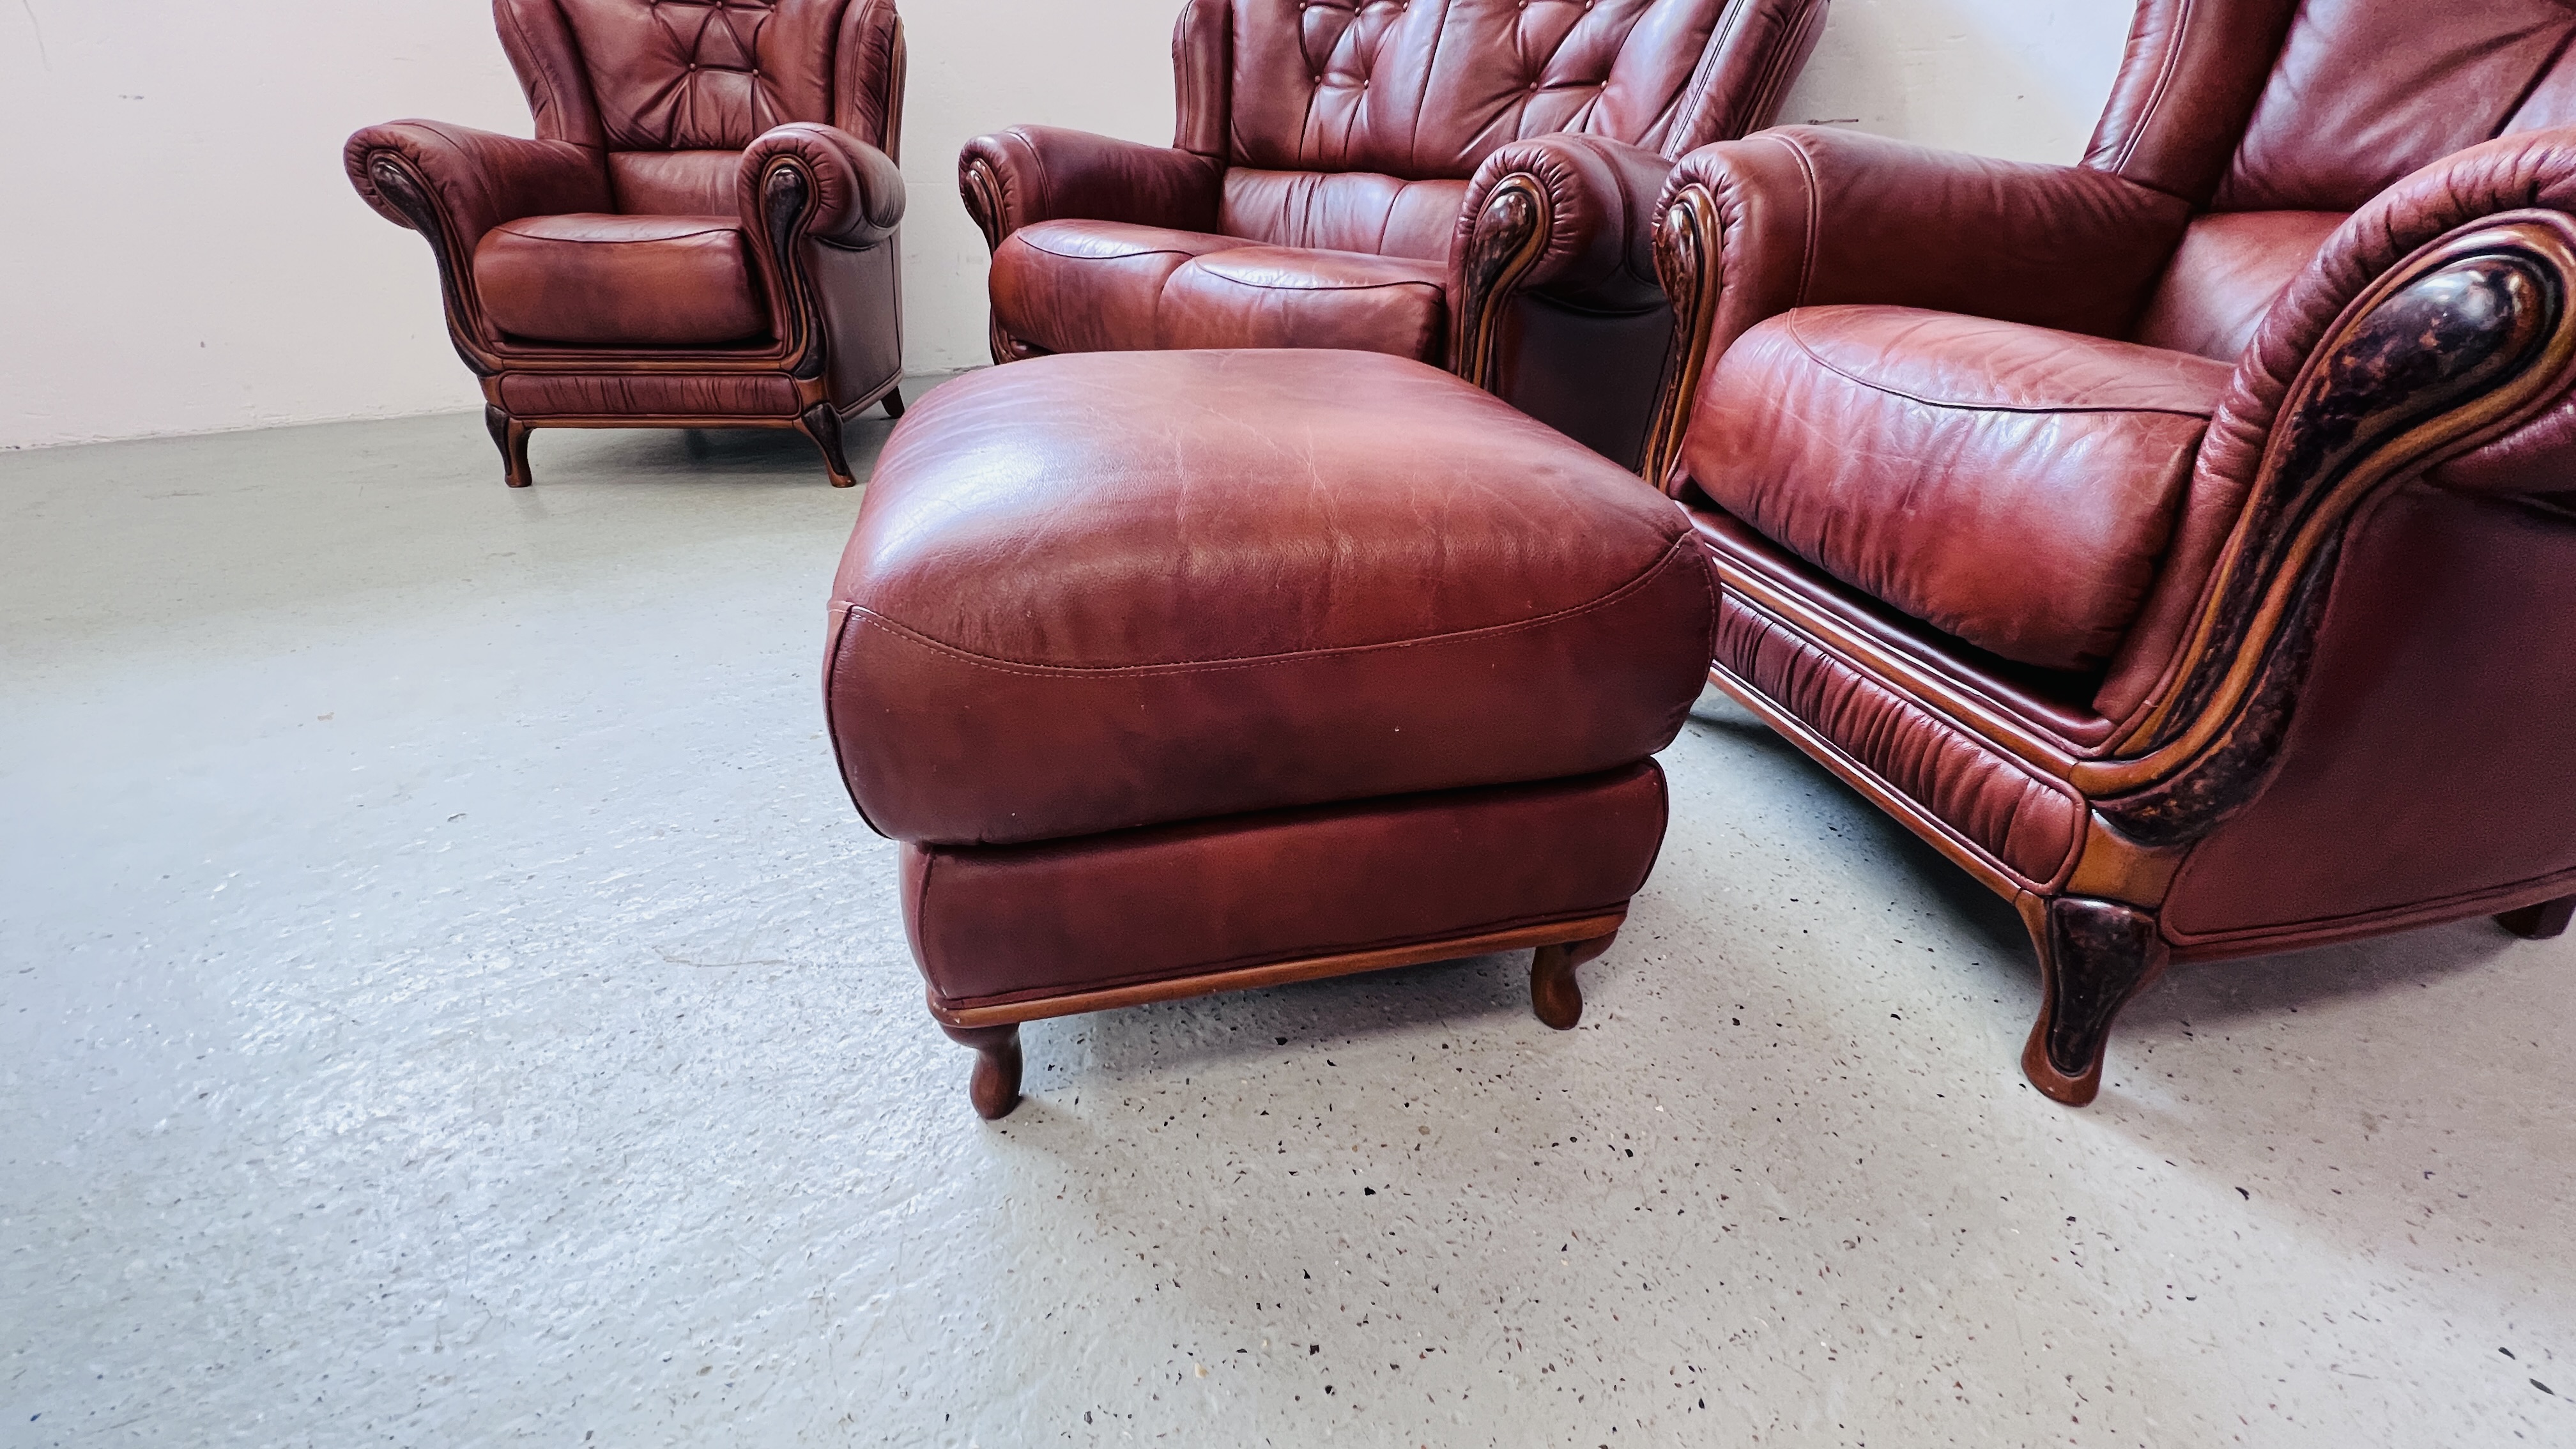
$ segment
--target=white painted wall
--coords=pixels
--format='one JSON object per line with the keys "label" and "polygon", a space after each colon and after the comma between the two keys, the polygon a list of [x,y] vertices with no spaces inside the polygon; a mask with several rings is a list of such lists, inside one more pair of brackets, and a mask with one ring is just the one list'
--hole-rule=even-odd
{"label": "white painted wall", "polygon": [[[492,31],[487,0],[0,0],[0,448],[468,408],[479,396],[445,340],[429,253],[417,237],[375,218],[346,186],[338,156],[345,135],[368,122],[419,115],[526,135],[528,116]],[[1070,125],[1161,143],[1171,130],[1168,33],[1177,0],[912,0],[905,6],[912,61],[904,166],[912,192],[905,232],[909,355],[916,371],[946,370],[983,361],[983,247],[955,198],[953,156],[971,134],[1017,121]],[[1831,22],[1782,119],[1839,121],[1910,139],[2029,159],[2075,158],[2117,62],[2130,8],[2118,0],[1835,0]]]}

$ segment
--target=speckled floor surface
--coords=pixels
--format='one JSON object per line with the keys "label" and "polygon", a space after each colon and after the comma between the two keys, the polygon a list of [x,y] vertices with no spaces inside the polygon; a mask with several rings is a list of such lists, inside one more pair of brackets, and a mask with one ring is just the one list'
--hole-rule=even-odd
{"label": "speckled floor surface", "polygon": [[830,490],[795,439],[726,439],[694,458],[675,434],[539,434],[537,489],[507,493],[477,418],[445,417],[0,457],[0,1444],[291,1445],[2153,1445],[2576,1445],[2576,942],[2521,944],[2480,923],[2261,963],[2181,970],[2129,1012],[2095,1108],[2051,1106],[2014,1069],[2037,987],[2011,915],[1732,707],[1713,699],[1667,756],[1677,811],[1662,863],[1565,1036],[1529,1016],[1516,956],[1037,1025],[1027,1031],[1031,1101],[996,1128],[966,1108],[967,1056],[931,1029],[899,935],[889,850],[854,819],[820,732],[817,674],[827,580],[858,495]]}

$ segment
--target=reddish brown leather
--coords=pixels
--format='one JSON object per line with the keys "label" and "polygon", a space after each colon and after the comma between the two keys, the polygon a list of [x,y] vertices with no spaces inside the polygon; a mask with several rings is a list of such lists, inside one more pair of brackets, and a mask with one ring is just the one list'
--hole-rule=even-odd
{"label": "reddish brown leather", "polygon": [[2139,0],[2124,58],[2082,164],[2205,206],[2236,146],[2300,0]]}
{"label": "reddish brown leather", "polygon": [[2228,372],[2224,365],[2173,352],[1951,314],[1881,306],[1798,309],[1759,324],[1736,341],[1702,389],[1683,453],[1690,475],[1713,502],[1836,578],[2003,658],[2058,670],[2097,670],[2116,649],[2156,575],[2201,435]]}
{"label": "reddish brown leather", "polygon": [[2251,342],[2258,323],[2294,275],[2309,262],[2346,215],[2338,212],[2263,211],[2205,214],[2192,220],[2132,337],[2137,342],[2233,363]]}
{"label": "reddish brown leather", "polygon": [[1443,355],[1446,270],[1438,263],[1350,252],[1247,246],[1204,254],[1177,267],[1164,284],[1156,316],[1156,345],[1167,348],[1236,346],[1355,349],[1435,362]]}
{"label": "reddish brown leather", "polygon": [[[408,227],[416,222],[378,188],[379,165],[416,176],[429,204],[451,338],[484,379],[487,403],[506,414],[515,393],[544,416],[604,419],[620,395],[674,398],[669,414],[635,413],[635,422],[701,422],[759,398],[748,421],[812,423],[818,403],[844,413],[879,397],[894,380],[884,358],[900,352],[901,309],[893,258],[868,255],[888,243],[905,201],[897,166],[905,56],[894,0],[495,0],[496,27],[527,97],[539,139],[533,142],[418,121],[371,128],[351,137],[344,159],[353,184],[374,209]],[[673,349],[687,349],[687,376],[666,373],[623,390],[599,385],[621,365],[670,368]],[[762,187],[780,167],[798,172],[808,210],[787,214]],[[579,402],[515,371],[569,364],[585,370],[566,383]],[[770,236],[773,215],[786,218],[793,234]],[[798,389],[788,373],[824,384]]]}
{"label": "reddish brown leather", "polygon": [[[1665,300],[1653,261],[1654,232],[1661,213],[1655,205],[1673,164],[1661,154],[1614,139],[1570,134],[1519,142],[1497,149],[1479,169],[1468,190],[1461,227],[1472,226],[1499,184],[1513,176],[1528,177],[1542,189],[1547,215],[1546,243],[1517,285],[1568,305],[1621,313],[1660,308]],[[1463,291],[1463,274],[1452,285]]]}
{"label": "reddish brown leather", "polygon": [[485,237],[474,258],[475,277],[488,317],[507,336],[530,341],[598,345],[721,346],[765,334],[767,313],[753,294],[741,228],[729,217],[639,217],[575,214],[522,219],[498,226]]}
{"label": "reddish brown leather", "polygon": [[1198,232],[1217,231],[1221,168],[1190,152],[1150,146],[1055,127],[1023,126],[971,139],[960,153],[961,170],[981,162],[1000,184],[998,228],[1003,238],[1033,224],[1060,219],[1093,220]]}
{"label": "reddish brown leather", "polygon": [[1805,723],[1842,755],[1928,812],[1957,841],[2034,887],[2052,881],[2070,864],[2084,816],[2081,798],[2063,783],[2032,769],[1910,701],[1864,668],[1838,656],[1731,591],[1724,596],[1715,663]]}
{"label": "reddish brown leather", "polygon": [[[972,195],[992,176],[997,356],[1061,348],[1049,339],[1135,335],[1098,319],[1139,313],[1136,298],[1066,303],[1073,316],[1039,316],[1079,274],[1132,290],[1144,263],[1030,278],[1031,256],[1000,257],[1017,230],[1043,220],[1097,219],[1297,247],[1457,264],[1475,211],[1460,212],[1465,182],[1487,163],[1486,190],[1518,166],[1544,173],[1555,213],[1541,273],[1498,283],[1491,267],[1478,275],[1501,294],[1479,300],[1492,345],[1461,365],[1509,400],[1616,459],[1634,465],[1670,338],[1669,315],[1651,271],[1652,201],[1669,159],[1704,141],[1766,124],[1822,29],[1824,0],[1186,0],[1174,32],[1177,126],[1168,150],[1027,127],[974,140],[960,157]],[[1314,345],[1317,338],[1425,356],[1458,343],[1450,322],[1393,329],[1337,302],[1319,327],[1309,308],[1216,306],[1212,279],[1242,258],[1189,280],[1169,333],[1205,345]],[[1515,142],[1564,133],[1567,150],[1502,153]],[[1463,271],[1447,278],[1443,311],[1470,307]],[[1347,261],[1314,261],[1313,275],[1348,272]],[[1241,319],[1245,331],[1216,332],[1220,317]]]}
{"label": "reddish brown leather", "polygon": [[2418,485],[2391,498],[2346,541],[2309,675],[2281,751],[2282,769],[2254,803],[2193,852],[2176,881],[2165,919],[2175,941],[2215,946],[2235,935],[2370,924],[2373,916],[2432,919],[2478,911],[2478,894],[2563,873],[2576,863],[2576,733],[2565,726],[2576,705],[2576,653],[2568,649],[2567,620],[2576,617],[2576,515]]}
{"label": "reddish brown leather", "polygon": [[524,217],[569,211],[608,211],[612,206],[607,178],[597,154],[560,141],[530,140],[438,122],[411,120],[372,126],[354,133],[344,147],[344,167],[360,197],[380,215],[400,226],[412,228],[412,220],[381,193],[368,167],[379,154],[398,157],[424,178],[439,212],[459,244],[468,251],[494,226]]}
{"label": "reddish brown leather", "polygon": [[1364,352],[1119,352],[1021,362],[947,384],[912,410],[881,458],[837,581],[827,703],[846,781],[872,825],[897,839],[956,844],[1041,840],[1250,811],[1585,774],[1644,759],[1679,731],[1708,660],[1715,603],[1704,556],[1679,509],[1606,461],[1434,368]]}
{"label": "reddish brown leather", "polygon": [[1795,125],[1700,149],[1684,159],[1668,178],[1659,214],[1684,186],[1705,186],[1716,204],[1722,233],[1717,314],[1708,353],[1717,356],[1755,322],[1795,307],[1849,303],[1913,306],[2103,336],[2126,333],[2188,221],[2188,207],[2177,199],[2098,170],[2009,162],[1944,152],[1850,131]]}
{"label": "reddish brown leather", "polygon": [[1330,0],[1236,0],[1231,17],[1229,154],[1234,164],[1278,170],[1374,171],[1407,178],[1465,178],[1503,142],[1562,131],[1604,135],[1677,155],[1714,135],[1721,124],[1760,125],[1803,54],[1793,42],[1823,11],[1820,4],[1727,0],[1542,0],[1526,4],[1481,0],[1414,0],[1401,4]]}
{"label": "reddish brown leather", "polygon": [[630,215],[696,215],[729,214],[738,210],[736,183],[741,164],[740,152],[732,150],[699,150],[695,151],[610,153],[606,160],[618,211]]}
{"label": "reddish brown leather", "polygon": [[1453,180],[1403,181],[1372,173],[1281,172],[1236,168],[1225,173],[1219,231],[1278,247],[1316,248],[1447,262],[1456,237],[1466,183]]}
{"label": "reddish brown leather", "polygon": [[665,417],[711,422],[730,417],[793,417],[798,408],[794,381],[780,373],[696,374],[683,372],[545,373],[515,372],[501,376],[496,385],[500,405],[513,416],[538,421],[553,419],[601,420],[628,417]]}
{"label": "reddish brown leather", "polygon": [[1660,768],[1647,761],[1578,779],[1244,815],[1058,842],[998,847],[904,846],[903,899],[907,932],[936,1003],[953,1010],[1348,952],[1373,950],[1603,914],[1621,909],[1645,881],[1661,844],[1667,810]]}
{"label": "reddish brown leather", "polygon": [[1194,257],[1246,244],[1238,238],[1102,221],[1051,221],[1016,230],[994,253],[989,286],[994,317],[1010,336],[1049,352],[1148,350],[1160,345],[1156,321],[1165,285],[1174,272]]}
{"label": "reddish brown leather", "polygon": [[2534,129],[2576,121],[2576,68],[2566,53],[2576,33],[2576,13],[2560,0],[2481,0],[2475,4],[2422,4],[2412,0],[2307,0],[2296,16],[2213,205],[2222,209],[2353,210],[2412,171],[2511,130]]}

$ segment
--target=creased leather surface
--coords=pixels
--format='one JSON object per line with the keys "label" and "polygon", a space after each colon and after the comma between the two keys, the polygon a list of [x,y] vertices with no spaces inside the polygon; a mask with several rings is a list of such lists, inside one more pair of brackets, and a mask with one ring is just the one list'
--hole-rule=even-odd
{"label": "creased leather surface", "polygon": [[2122,63],[2082,164],[2203,206],[2216,187],[2243,132],[2299,0],[2139,0]]}
{"label": "creased leather surface", "polygon": [[742,155],[731,149],[661,152],[614,152],[606,157],[618,213],[633,215],[697,215],[732,214],[738,210],[736,183]]}
{"label": "creased leather surface", "polygon": [[994,316],[1008,334],[1050,352],[1149,350],[1159,345],[1156,320],[1166,280],[1193,257],[1247,244],[1234,237],[1101,221],[1050,221],[1015,231],[994,254],[988,283]]}
{"label": "creased leather surface", "polygon": [[2346,217],[2338,212],[2266,211],[2204,214],[2192,220],[2131,339],[2147,345],[2183,351],[2232,364],[2244,351],[2271,303]]}
{"label": "creased leather surface", "polygon": [[1951,314],[1879,306],[1791,310],[1744,333],[1703,387],[1683,453],[1688,473],[1719,506],[1838,579],[2001,657],[2060,671],[2098,669],[2113,653],[2155,577],[2206,420],[2227,375],[2226,366],[2176,352]]}
{"label": "creased leather surface", "polygon": [[523,418],[652,416],[703,417],[793,417],[797,410],[795,383],[781,372],[702,375],[637,373],[603,374],[510,373],[498,382],[504,408]]}
{"label": "creased leather surface", "polygon": [[746,233],[761,236],[768,231],[768,212],[761,194],[762,181],[777,164],[794,164],[808,176],[812,211],[806,235],[850,247],[872,246],[889,238],[904,215],[907,197],[901,176],[892,160],[876,148],[835,127],[808,122],[782,124],[758,137],[742,151],[737,189]]}
{"label": "creased leather surface", "polygon": [[1036,840],[1245,811],[1583,774],[1639,760],[1672,739],[1697,695],[1710,641],[1714,586],[1681,510],[1611,464],[1435,368],[1362,352],[1132,352],[1030,360],[948,384],[914,408],[886,447],[840,571],[827,698],[846,779],[875,828],[898,839],[958,843]]}
{"label": "creased leather surface", "polygon": [[410,120],[371,126],[354,133],[344,147],[344,168],[358,193],[376,213],[408,229],[413,222],[379,192],[367,168],[378,153],[392,153],[411,165],[427,182],[431,199],[468,253],[492,227],[518,218],[564,212],[600,212],[612,209],[606,174],[598,154],[561,141],[532,140],[438,122]]}
{"label": "creased leather surface", "polygon": [[1424,941],[1616,911],[1643,885],[1664,834],[1666,803],[1662,772],[1652,761],[1577,779],[1249,815],[1047,844],[974,848],[904,847],[906,926],[931,991],[951,1009]]}
{"label": "creased leather surface", "polygon": [[2480,0],[2474,4],[2425,4],[2412,0],[2306,0],[2291,27],[2213,205],[2226,210],[2293,209],[2350,211],[2412,171],[2511,129],[2526,130],[2576,121],[2568,43],[2576,34],[2576,12],[2561,0]]}
{"label": "creased leather surface", "polygon": [[[1715,133],[1722,87],[1746,123],[1778,94],[1761,62],[1812,39],[1807,4],[1764,0],[1415,0],[1368,4],[1358,0],[1235,0],[1232,16],[1230,152],[1235,164],[1271,169],[1376,171],[1403,178],[1467,178],[1496,145],[1559,130],[1605,135],[1675,155]],[[1722,23],[1747,43],[1732,66],[1708,44]]]}
{"label": "creased leather surface", "polygon": [[1189,152],[1124,141],[1056,127],[1022,126],[974,138],[960,151],[960,170],[977,161],[990,167],[1000,187],[1000,230],[1005,237],[1024,227],[1050,220],[1090,220],[1200,232],[1217,231],[1221,167]]}
{"label": "creased leather surface", "polygon": [[2405,489],[2357,526],[2341,557],[2307,682],[2281,752],[2283,766],[2256,801],[2192,854],[2176,881],[2165,920],[2177,939],[2322,922],[2500,887],[2576,868],[2576,734],[2565,723],[2576,710],[2576,651],[2568,647],[2567,620],[2576,617],[2576,516],[2419,485]]}
{"label": "creased leather surface", "polygon": [[722,345],[767,334],[767,313],[753,291],[740,225],[731,217],[642,217],[572,214],[521,219],[494,228],[474,254],[474,273],[487,315],[504,334],[532,341],[596,345]]}
{"label": "creased leather surface", "polygon": [[2077,841],[2083,810],[2070,788],[2048,780],[1915,705],[1862,671],[1817,647],[1730,593],[1723,600],[1715,661],[1800,719],[1899,794],[1912,800],[2030,885],[2047,883],[2064,867]]}
{"label": "creased leather surface", "polygon": [[555,0],[586,67],[607,147],[617,150],[740,149],[761,133],[789,120],[833,120],[833,59],[846,0]]}
{"label": "creased leather surface", "polygon": [[1456,236],[1465,183],[1452,180],[1406,181],[1366,172],[1277,172],[1235,168],[1225,173],[1220,231],[1274,246],[1336,250],[1447,262]]}
{"label": "creased leather surface", "polygon": [[1518,284],[1570,305],[1631,313],[1663,302],[1662,286],[1654,270],[1653,247],[1660,192],[1671,171],[1671,162],[1654,152],[1610,138],[1559,134],[1500,147],[1479,169],[1471,183],[1459,226],[1462,233],[1472,230],[1498,184],[1516,174],[1534,179],[1546,199],[1547,243]]}
{"label": "creased leather surface", "polygon": [[1440,263],[1335,251],[1249,246],[1208,253],[1184,263],[1165,280],[1157,314],[1157,345],[1166,348],[1215,347],[1348,348],[1435,362],[1442,356],[1446,315],[1445,270]]}

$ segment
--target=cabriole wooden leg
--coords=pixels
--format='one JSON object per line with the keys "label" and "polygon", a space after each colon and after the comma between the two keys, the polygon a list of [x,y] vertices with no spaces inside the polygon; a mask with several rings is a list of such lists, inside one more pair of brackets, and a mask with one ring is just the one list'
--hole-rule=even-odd
{"label": "cabriole wooden leg", "polygon": [[886,416],[890,419],[899,420],[904,414],[906,404],[898,387],[888,391],[881,400]]}
{"label": "cabriole wooden leg", "polygon": [[953,1040],[978,1053],[970,1085],[970,1099],[978,1115],[990,1121],[1007,1116],[1019,1102],[1022,1062],[1017,1025],[959,1027],[942,1024],[941,1029]]}
{"label": "cabriole wooden leg", "polygon": [[2562,935],[2576,917],[2576,896],[2569,896],[2498,914],[2494,919],[2508,932],[2526,939],[2550,939]]}
{"label": "cabriole wooden leg", "polygon": [[505,483],[512,488],[530,487],[532,477],[528,456],[529,427],[497,406],[487,405],[486,414],[487,429],[503,456],[505,465]]}
{"label": "cabriole wooden leg", "polygon": [[822,453],[832,485],[842,488],[855,486],[857,481],[851,471],[845,454],[841,416],[827,401],[807,408],[798,421],[800,426]]}
{"label": "cabriole wooden leg", "polygon": [[2154,915],[2123,903],[2063,896],[2047,902],[2042,927],[2033,932],[2043,974],[2043,1004],[2025,1048],[2022,1065],[2030,1081],[2048,1097],[2069,1105],[2085,1105],[2097,1095],[2110,1028],[2120,1010],[2163,972],[2170,956]]}
{"label": "cabriole wooden leg", "polygon": [[1537,947],[1531,962],[1530,985],[1534,1013],[1545,1025],[1558,1030],[1570,1030],[1579,1024],[1583,1005],[1576,968],[1606,951],[1615,940],[1615,933],[1595,938]]}

